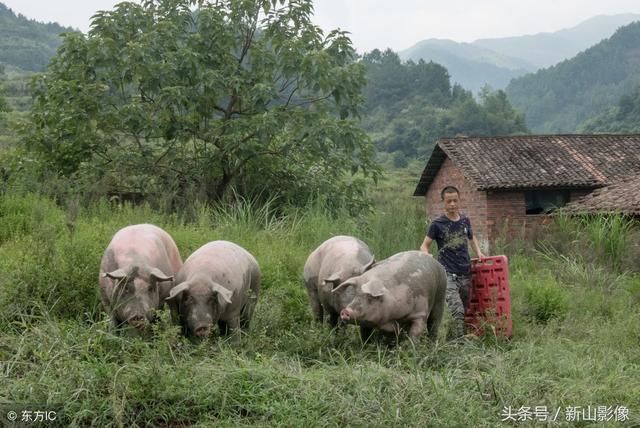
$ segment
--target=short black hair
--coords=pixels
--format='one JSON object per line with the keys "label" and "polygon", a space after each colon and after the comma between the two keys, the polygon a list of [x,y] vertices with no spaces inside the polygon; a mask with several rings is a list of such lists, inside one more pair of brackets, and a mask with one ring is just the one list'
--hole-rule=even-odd
{"label": "short black hair", "polygon": [[460,193],[459,191],[456,187],[452,186],[447,186],[443,188],[441,192],[441,199],[444,200],[444,197],[445,193],[457,193],[459,197]]}

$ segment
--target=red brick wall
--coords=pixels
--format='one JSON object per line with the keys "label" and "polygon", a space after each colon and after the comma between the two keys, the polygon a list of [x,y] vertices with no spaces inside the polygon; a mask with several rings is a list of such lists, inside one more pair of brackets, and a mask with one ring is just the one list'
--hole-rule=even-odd
{"label": "red brick wall", "polygon": [[[448,157],[443,163],[434,180],[431,184],[425,197],[425,207],[428,220],[438,217],[444,213],[444,209],[441,198],[440,193],[443,188],[450,185],[454,186],[460,190],[460,210],[470,217],[475,237],[478,241],[483,251],[488,251],[489,239],[487,228],[487,198],[485,192],[475,190],[469,182],[463,175],[460,169],[454,165]],[[471,255],[475,256],[472,250]]]}
{"label": "red brick wall", "polygon": [[496,241],[499,237],[506,239],[530,239],[534,238],[533,234],[539,229],[539,226],[548,220],[548,216],[543,214],[537,215],[526,215],[526,205],[524,192],[520,191],[487,191],[487,219],[490,241],[490,247],[494,250]]}
{"label": "red brick wall", "polygon": [[[523,191],[487,191],[487,226],[490,248],[494,250],[496,239],[500,238],[505,239],[523,239],[528,241],[532,241],[539,238],[539,233],[542,225],[547,224],[553,219],[549,216],[544,214],[527,215],[525,196]],[[570,202],[589,193],[591,190],[572,190],[570,193]]]}

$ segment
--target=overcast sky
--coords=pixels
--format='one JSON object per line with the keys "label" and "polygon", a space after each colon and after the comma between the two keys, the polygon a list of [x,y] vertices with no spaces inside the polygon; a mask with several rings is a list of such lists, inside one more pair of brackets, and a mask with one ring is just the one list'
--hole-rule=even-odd
{"label": "overcast sky", "polygon": [[[446,38],[462,42],[468,42],[481,38],[502,37],[555,31],[573,26],[586,19],[601,14],[640,13],[640,0],[393,0],[315,0],[315,22],[325,30],[339,28],[350,31],[354,45],[360,53],[377,48],[383,49],[389,47],[397,51],[405,49],[419,41],[430,38]],[[91,15],[99,10],[109,9],[120,1],[112,0],[0,0],[16,12],[40,21],[55,21],[84,31],[88,31]]]}

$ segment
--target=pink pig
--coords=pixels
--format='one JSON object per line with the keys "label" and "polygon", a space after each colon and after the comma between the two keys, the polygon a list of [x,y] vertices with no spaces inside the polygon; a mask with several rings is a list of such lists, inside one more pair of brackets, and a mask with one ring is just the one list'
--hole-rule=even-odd
{"label": "pink pig", "polygon": [[101,260],[99,280],[102,304],[116,326],[127,325],[134,327],[137,332],[143,331],[153,318],[156,309],[161,309],[174,284],[174,278],[183,264],[177,247],[170,235],[159,227],[149,224],[126,226],[114,235]]}

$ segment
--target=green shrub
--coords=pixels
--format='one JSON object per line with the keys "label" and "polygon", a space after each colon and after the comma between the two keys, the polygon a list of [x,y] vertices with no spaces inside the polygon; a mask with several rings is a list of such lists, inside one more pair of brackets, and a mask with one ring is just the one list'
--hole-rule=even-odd
{"label": "green shrub", "polygon": [[532,284],[528,284],[525,289],[525,303],[526,301],[525,313],[535,319],[537,323],[545,324],[553,318],[563,319],[568,311],[568,299],[566,294],[556,282],[548,280]]}
{"label": "green shrub", "polygon": [[48,199],[32,194],[27,194],[23,196],[11,194],[7,194],[0,197],[0,245],[6,241],[16,237],[33,234],[35,232],[39,231],[46,234],[45,229],[59,229],[64,222],[64,215],[61,210],[56,207],[55,203]]}

